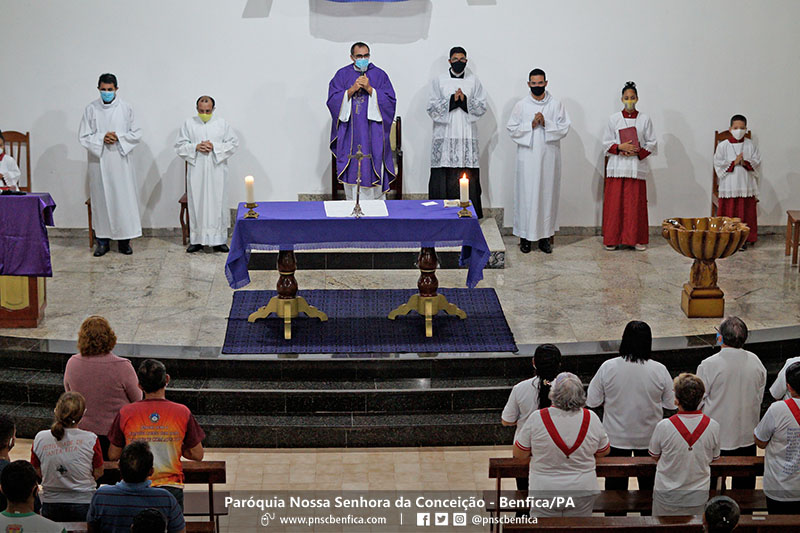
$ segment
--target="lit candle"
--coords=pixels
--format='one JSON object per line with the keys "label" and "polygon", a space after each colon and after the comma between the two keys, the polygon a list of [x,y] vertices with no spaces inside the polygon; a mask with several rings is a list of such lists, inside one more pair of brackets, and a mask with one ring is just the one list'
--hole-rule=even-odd
{"label": "lit candle", "polygon": [[246,196],[246,201],[249,205],[255,203],[254,198],[254,180],[253,176],[245,176]]}
{"label": "lit candle", "polygon": [[469,202],[469,180],[465,172],[459,180],[460,190],[460,201],[462,204]]}

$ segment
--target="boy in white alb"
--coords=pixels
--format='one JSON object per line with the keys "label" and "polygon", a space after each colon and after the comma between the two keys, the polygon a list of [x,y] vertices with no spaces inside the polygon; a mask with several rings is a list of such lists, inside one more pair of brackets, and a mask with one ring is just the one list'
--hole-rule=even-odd
{"label": "boy in white alb", "polygon": [[800,356],[788,359],[781,370],[779,372],[774,382],[769,389],[771,396],[776,400],[791,398],[787,388],[786,377],[786,370],[793,364],[800,361]]}
{"label": "boy in white alb", "polygon": [[719,202],[717,216],[738,217],[751,228],[745,244],[757,242],[757,199],[758,193],[757,170],[761,162],[759,150],[752,140],[745,138],[747,127],[747,119],[742,115],[735,115],[731,118],[728,138],[718,143],[714,158],[714,166],[718,181],[718,192]]}
{"label": "boy in white alb", "polygon": [[800,392],[800,362],[795,362],[786,371],[786,385],[791,397],[785,400],[775,402],[770,406],[754,432],[756,443],[760,448],[765,449],[765,456],[763,486],[767,501],[768,514],[796,514],[800,505]]}
{"label": "boy in white alb", "polygon": [[697,410],[705,391],[703,382],[694,374],[682,373],[675,380],[673,384],[679,413],[658,423],[650,441],[649,454],[658,460],[653,495],[652,516],[682,515],[702,515],[709,494],[710,484],[710,463],[720,455],[719,435],[720,427],[718,423]]}
{"label": "boy in white alb", "polygon": [[21,174],[19,167],[13,157],[9,154],[5,153],[5,139],[0,132],[0,189],[9,189],[14,191],[18,191],[18,181]]}
{"label": "boy in white alb", "polygon": [[[720,447],[724,456],[756,456],[756,449],[752,433],[759,421],[761,404],[763,400],[767,374],[763,365],[756,355],[743,349],[748,335],[747,325],[739,318],[731,316],[724,319],[718,328],[722,339],[722,349],[716,354],[702,361],[695,374],[703,381],[706,390],[701,409],[707,415],[720,424]],[[732,483],[733,489],[755,489],[755,481],[754,477],[734,477]]]}

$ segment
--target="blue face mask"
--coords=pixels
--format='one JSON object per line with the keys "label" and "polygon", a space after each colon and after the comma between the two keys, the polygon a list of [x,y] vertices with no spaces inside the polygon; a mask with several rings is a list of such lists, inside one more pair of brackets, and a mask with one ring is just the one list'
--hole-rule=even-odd
{"label": "blue face mask", "polygon": [[104,103],[109,103],[113,101],[115,97],[115,91],[100,91],[101,99],[102,99]]}
{"label": "blue face mask", "polygon": [[355,60],[355,64],[356,68],[362,71],[366,71],[369,64],[369,59],[367,58],[360,58]]}

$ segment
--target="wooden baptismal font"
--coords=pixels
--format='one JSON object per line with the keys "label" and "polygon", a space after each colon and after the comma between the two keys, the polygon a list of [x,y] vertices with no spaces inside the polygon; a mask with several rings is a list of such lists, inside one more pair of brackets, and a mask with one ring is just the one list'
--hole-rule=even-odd
{"label": "wooden baptismal font", "polygon": [[681,308],[689,318],[724,317],[724,292],[717,286],[718,274],[716,260],[731,256],[745,243],[750,231],[749,227],[737,218],[721,217],[705,217],[701,218],[675,218],[664,220],[662,224],[662,235],[677,253],[695,260],[691,268],[689,282],[684,284],[681,299]]}

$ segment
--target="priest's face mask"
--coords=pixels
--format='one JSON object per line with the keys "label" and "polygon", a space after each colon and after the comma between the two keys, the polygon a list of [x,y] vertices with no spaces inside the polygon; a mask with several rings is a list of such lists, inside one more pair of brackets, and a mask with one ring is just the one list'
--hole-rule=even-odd
{"label": "priest's face mask", "polygon": [[354,61],[356,68],[362,71],[366,71],[370,61],[370,52],[369,48],[362,46],[356,46],[353,51],[350,57],[352,61]]}
{"label": "priest's face mask", "polygon": [[544,93],[548,83],[544,76],[540,75],[534,75],[529,78],[528,86],[529,86],[534,96],[540,96]]}
{"label": "priest's face mask", "polygon": [[101,82],[98,86],[99,91],[103,102],[107,104],[112,102],[115,98],[118,87],[111,83]]}
{"label": "priest's face mask", "polygon": [[211,118],[214,110],[214,106],[212,102],[208,99],[201,99],[197,104],[197,109],[198,115],[204,123],[209,121]]}
{"label": "priest's face mask", "polygon": [[451,68],[455,74],[459,74],[463,72],[466,66],[467,62],[467,58],[465,54],[461,53],[454,53],[451,57],[449,61]]}

